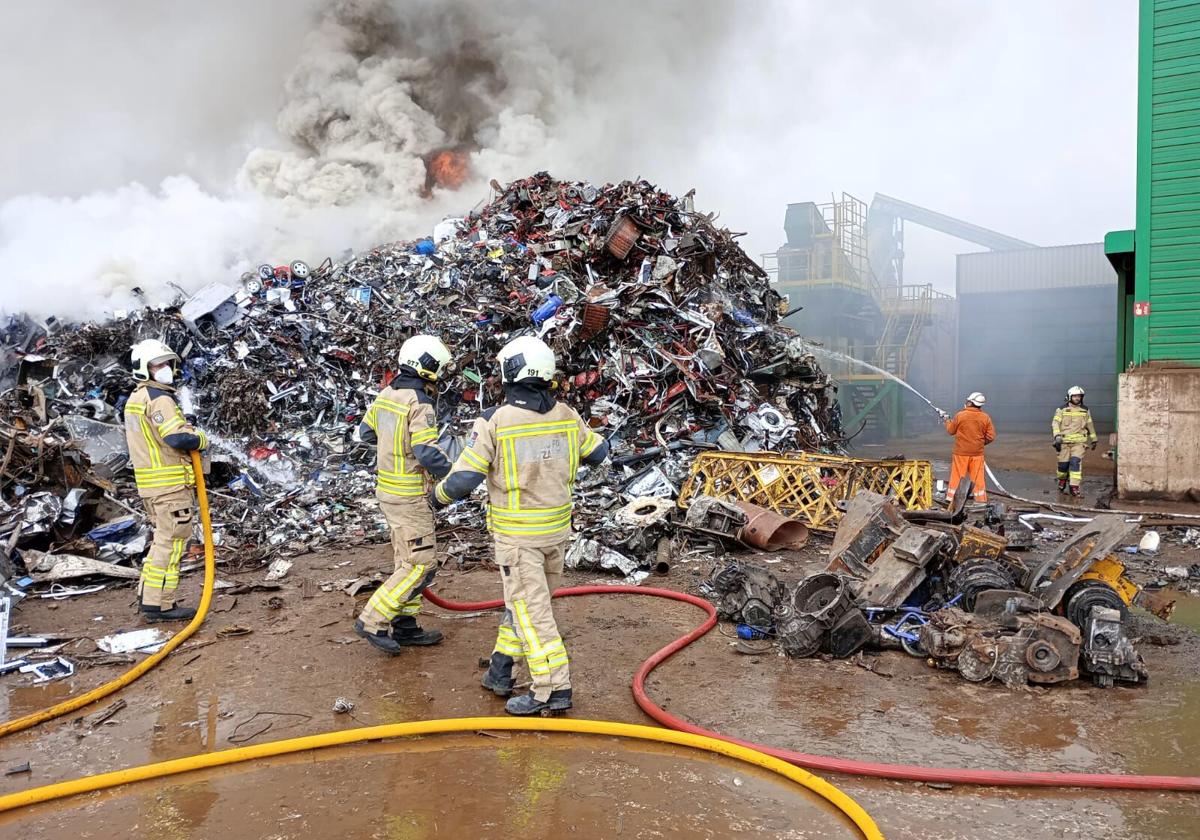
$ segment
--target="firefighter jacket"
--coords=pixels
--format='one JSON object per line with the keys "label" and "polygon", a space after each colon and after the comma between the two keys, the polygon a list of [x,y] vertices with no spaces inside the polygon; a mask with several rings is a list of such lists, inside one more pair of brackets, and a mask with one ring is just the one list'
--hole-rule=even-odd
{"label": "firefighter jacket", "polygon": [[1072,405],[1069,401],[1055,411],[1052,423],[1052,434],[1057,437],[1061,435],[1064,443],[1083,443],[1097,440],[1097,436],[1089,409],[1084,405]]}
{"label": "firefighter jacket", "polygon": [[486,479],[488,495],[487,522],[498,543],[535,547],[553,546],[568,539],[572,518],[572,490],[579,464],[600,464],[609,452],[607,442],[585,424],[575,410],[554,400],[547,392],[509,386],[507,403],[485,411],[475,425],[449,475],[434,490],[434,505],[440,507],[465,496]]}
{"label": "firefighter jacket", "polygon": [[945,424],[947,433],[955,436],[955,446],[952,454],[963,456],[974,457],[983,455],[985,446],[995,440],[996,436],[994,426],[989,416],[978,407],[970,406],[961,410]]}
{"label": "firefighter jacket", "polygon": [[124,421],[127,444],[133,467],[139,496],[154,498],[196,485],[189,452],[206,449],[208,442],[204,432],[193,427],[185,418],[174,397],[174,388],[156,383],[141,383],[130,396],[124,407]]}
{"label": "firefighter jacket", "polygon": [[416,377],[399,376],[379,394],[367,411],[359,430],[362,440],[377,444],[377,472],[376,497],[385,501],[399,501],[426,496],[425,472],[437,480],[449,471],[450,463],[438,439],[435,412],[432,400],[424,391],[423,381]]}

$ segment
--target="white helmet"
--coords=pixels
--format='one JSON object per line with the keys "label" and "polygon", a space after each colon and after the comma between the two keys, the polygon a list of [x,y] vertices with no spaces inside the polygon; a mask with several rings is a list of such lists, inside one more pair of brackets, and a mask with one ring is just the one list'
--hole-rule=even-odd
{"label": "white helmet", "polygon": [[967,401],[977,406],[982,406],[986,401],[985,396],[979,392],[973,392],[967,397]]}
{"label": "white helmet", "polygon": [[497,357],[501,367],[502,382],[513,383],[532,378],[552,382],[556,367],[556,358],[552,349],[544,341],[532,336],[524,336],[512,340],[501,349]]}
{"label": "white helmet", "polygon": [[139,381],[148,381],[150,377],[149,369],[151,365],[173,359],[177,362],[180,361],[179,356],[167,345],[163,342],[155,339],[147,339],[134,344],[131,349],[131,367],[134,378]]}
{"label": "white helmet", "polygon": [[421,378],[436,382],[443,369],[449,362],[451,357],[450,352],[443,342],[435,336],[427,335],[416,335],[406,340],[402,345],[398,355],[399,365],[412,368]]}
{"label": "white helmet", "polygon": [[1079,386],[1073,386],[1067,390],[1067,394],[1068,400],[1072,397],[1077,395],[1081,397],[1085,396],[1085,392],[1083,388]]}

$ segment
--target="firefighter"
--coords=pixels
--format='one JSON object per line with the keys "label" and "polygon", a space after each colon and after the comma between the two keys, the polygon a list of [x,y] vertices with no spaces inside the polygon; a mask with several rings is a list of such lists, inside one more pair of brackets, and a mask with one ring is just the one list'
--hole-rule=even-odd
{"label": "firefighter", "polygon": [[142,566],[138,589],[141,613],[150,622],[192,619],[196,610],[175,605],[181,560],[193,531],[193,513],[195,509],[195,479],[190,453],[207,449],[207,437],[186,419],[174,396],[180,358],[169,346],[158,340],[146,339],[131,347],[131,367],[134,380],[138,383],[123,408],[127,442],[138,490],[153,528],[153,538],[150,550]]}
{"label": "firefighter", "polygon": [[1057,472],[1058,488],[1060,493],[1069,491],[1071,496],[1076,497],[1081,495],[1080,487],[1082,478],[1082,460],[1087,446],[1094,450],[1098,441],[1090,411],[1084,403],[1085,390],[1081,387],[1073,385],[1068,391],[1064,403],[1055,412],[1052,423],[1053,446],[1058,454]]}
{"label": "firefighter", "polygon": [[426,474],[438,480],[448,473],[450,465],[443,442],[439,441],[433,397],[438,379],[450,360],[450,352],[439,338],[430,335],[415,335],[404,342],[399,353],[397,375],[372,403],[357,431],[361,441],[376,444],[378,457],[376,496],[390,529],[395,571],[371,596],[354,625],[355,632],[382,651],[395,656],[406,646],[424,646],[438,644],[444,636],[440,631],[422,629],[416,618],[422,608],[422,592],[433,582],[437,569],[433,514],[426,499]]}
{"label": "firefighter", "polygon": [[947,492],[947,499],[952,505],[960,480],[965,476],[970,478],[974,485],[974,500],[981,503],[986,502],[985,470],[984,447],[995,440],[995,429],[990,417],[982,410],[986,398],[981,392],[973,392],[967,398],[962,409],[952,418],[942,412],[947,433],[955,437],[950,481]]}
{"label": "firefighter", "polygon": [[[560,584],[572,518],[572,490],[579,464],[601,464],[609,447],[570,407],[556,400],[552,392],[556,360],[552,349],[532,335],[511,340],[498,354],[505,397],[502,405],[486,410],[477,420],[450,474],[433,489],[433,506],[440,508],[466,496],[486,478],[488,495],[488,525],[494,536],[496,561],[501,571],[505,610],[482,687],[508,699],[505,711],[514,715],[564,711],[572,706],[568,655],[557,626],[551,604],[552,591]],[[528,694],[513,697],[515,661],[524,659],[533,683]]]}

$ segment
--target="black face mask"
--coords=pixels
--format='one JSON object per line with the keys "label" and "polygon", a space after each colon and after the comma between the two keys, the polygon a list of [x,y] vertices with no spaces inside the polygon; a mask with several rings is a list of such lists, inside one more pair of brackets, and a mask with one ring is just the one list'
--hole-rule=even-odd
{"label": "black face mask", "polygon": [[539,380],[527,381],[519,383],[508,383],[504,385],[505,403],[544,414],[555,406],[556,401],[549,388],[549,384]]}

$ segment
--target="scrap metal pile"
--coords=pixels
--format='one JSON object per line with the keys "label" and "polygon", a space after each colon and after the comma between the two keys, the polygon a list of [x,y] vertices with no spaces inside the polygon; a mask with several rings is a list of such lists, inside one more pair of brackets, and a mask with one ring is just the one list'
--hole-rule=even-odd
{"label": "scrap metal pile", "polygon": [[[654,547],[640,518],[616,520],[612,514],[635,498],[676,498],[695,451],[717,448],[736,451],[837,449],[842,434],[834,386],[797,335],[779,322],[788,306],[730,233],[693,208],[692,195],[677,199],[644,180],[605,185],[561,182],[543,173],[495,189],[496,199],[462,219],[442,221],[431,238],[390,244],[336,263],[265,266],[233,283],[216,282],[167,306],[122,313],[103,324],[67,325],[14,318],[3,326],[0,382],[11,386],[2,397],[0,446],[9,447],[0,472],[0,537],[21,530],[13,545],[43,549],[71,543],[82,555],[100,555],[112,541],[137,541],[141,525],[94,534],[91,548],[78,542],[117,514],[139,513],[122,439],[121,410],[129,392],[128,349],[137,339],[160,338],[183,358],[183,409],[210,433],[214,519],[221,553],[243,563],[262,563],[271,555],[385,537],[372,497],[372,452],[351,437],[375,393],[391,378],[399,344],[415,332],[435,332],[451,347],[456,369],[441,383],[438,420],[448,434],[463,434],[480,411],[501,399],[494,355],[508,339],[526,332],[544,337],[559,354],[560,392],[611,443],[613,463],[580,477],[580,524],[596,547],[576,553],[579,566],[599,565],[603,550],[616,550],[636,567],[653,561]],[[459,509],[442,520],[443,529],[474,535],[477,514]],[[449,544],[460,560],[480,557],[475,536]],[[67,500],[77,490],[76,505],[51,518],[46,499]]]}
{"label": "scrap metal pile", "polygon": [[1030,540],[1005,537],[1005,531],[1028,532],[999,505],[992,505],[974,525],[965,523],[965,512],[904,510],[884,495],[863,491],[850,500],[833,541],[827,568],[787,588],[769,570],[737,562],[717,568],[704,587],[723,617],[738,623],[743,638],[774,638],[788,656],[848,656],[866,647],[899,648],[976,682],[996,680],[1010,686],[1059,683],[1085,675],[1098,685],[1144,682],[1149,676],[1126,622],[1134,604],[1168,619],[1174,603],[1129,581],[1118,548],[1137,526],[1120,515],[1103,515],[1087,521],[1049,557],[1037,563],[1021,559],[1013,550],[1030,548]]}

